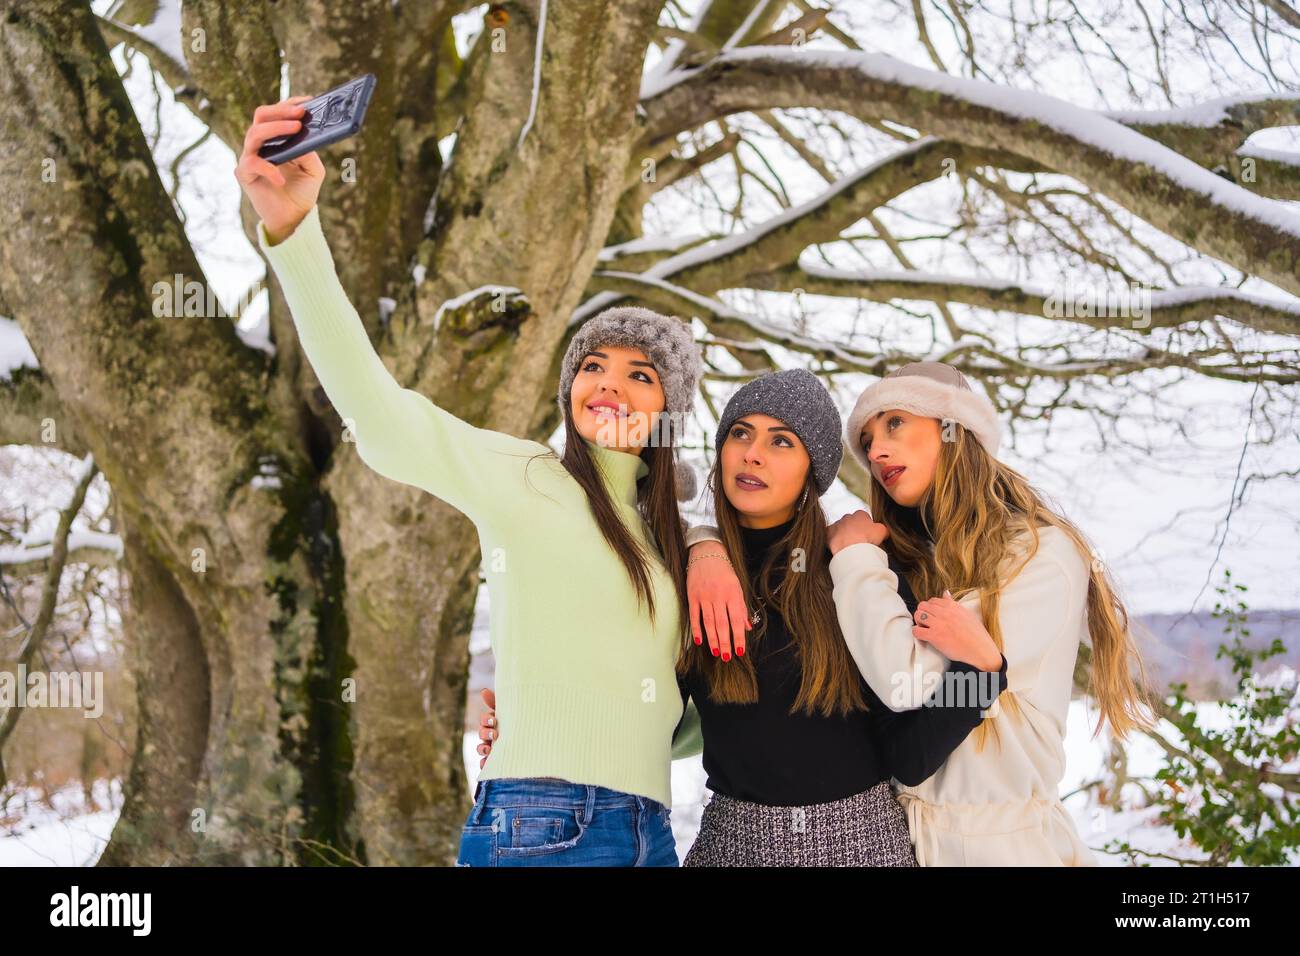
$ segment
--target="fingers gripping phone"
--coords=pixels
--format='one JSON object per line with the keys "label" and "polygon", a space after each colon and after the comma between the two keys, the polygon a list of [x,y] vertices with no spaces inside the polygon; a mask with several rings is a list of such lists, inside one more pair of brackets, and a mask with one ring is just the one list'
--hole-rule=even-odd
{"label": "fingers gripping phone", "polygon": [[356,134],[361,128],[376,81],[374,74],[365,74],[301,104],[306,111],[302,119],[304,127],[296,133],[267,140],[257,152],[260,157],[278,165]]}

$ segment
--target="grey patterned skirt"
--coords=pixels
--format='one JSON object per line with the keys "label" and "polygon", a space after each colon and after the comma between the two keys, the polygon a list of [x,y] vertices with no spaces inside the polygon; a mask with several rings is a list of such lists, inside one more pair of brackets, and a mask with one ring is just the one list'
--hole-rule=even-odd
{"label": "grey patterned skirt", "polygon": [[830,802],[800,806],[771,806],[740,800],[715,792],[704,807],[698,835],[682,864],[686,866],[917,866],[904,811],[886,780],[860,793]]}

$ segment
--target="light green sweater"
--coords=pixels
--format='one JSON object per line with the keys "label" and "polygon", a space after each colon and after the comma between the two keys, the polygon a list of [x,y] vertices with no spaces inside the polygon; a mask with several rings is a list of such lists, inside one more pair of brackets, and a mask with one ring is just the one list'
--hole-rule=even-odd
{"label": "light green sweater", "polygon": [[496,664],[495,691],[500,732],[479,779],[546,776],[647,796],[671,807],[670,768],[672,758],[701,752],[698,712],[689,706],[674,748],[674,732],[684,711],[673,668],[678,649],[678,599],[651,532],[636,507],[636,479],[649,471],[642,458],[587,442],[626,526],[648,546],[658,622],[652,625],[621,562],[601,535],[582,489],[553,456],[528,462],[533,455],[551,455],[547,445],[470,425],[395,381],[373,348],[358,313],[346,297],[315,208],[281,244],[270,245],[260,222],[258,241],[280,281],[304,351],[337,412],[354,434],[357,454],[375,472],[432,494],[468,516],[477,527],[490,601],[490,636]]}

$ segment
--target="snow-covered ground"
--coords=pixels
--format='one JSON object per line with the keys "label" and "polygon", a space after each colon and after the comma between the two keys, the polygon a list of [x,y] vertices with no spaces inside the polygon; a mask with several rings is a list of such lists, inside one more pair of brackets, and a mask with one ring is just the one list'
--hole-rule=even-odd
{"label": "snow-covered ground", "polygon": [[93,866],[106,844],[122,806],[122,792],[118,781],[99,780],[94,784],[93,795],[99,807],[111,807],[88,813],[81,787],[77,786],[62,789],[52,794],[49,806],[39,800],[39,791],[32,789],[13,796],[0,814],[0,866],[55,866],[72,867]]}
{"label": "snow-covered ground", "polygon": [[[54,795],[54,810],[36,801],[35,791],[11,800],[7,815],[0,819],[0,866],[92,866],[107,841],[121,805],[121,790],[115,783],[111,790],[102,780],[94,791],[101,806],[111,802],[113,809],[85,814],[80,790],[70,788]],[[1188,843],[1176,836],[1171,828],[1152,823],[1153,810],[1146,808],[1117,810],[1097,806],[1093,792],[1078,789],[1100,774],[1110,737],[1105,729],[1095,740],[1090,737],[1096,713],[1086,709],[1083,701],[1073,701],[1069,712],[1066,743],[1067,767],[1060,791],[1082,837],[1096,852],[1103,865],[1127,866],[1127,858],[1102,852],[1101,848],[1113,838],[1124,838],[1140,849],[1187,858],[1195,856]],[[696,834],[707,792],[701,760],[698,756],[674,762],[672,770],[673,804],[672,821],[679,859],[684,857]],[[1161,764],[1160,749],[1144,738],[1129,747],[1129,776],[1150,776]],[[477,733],[465,734],[463,753],[471,791],[478,774]],[[1219,725],[1225,717],[1222,705],[1211,703],[1200,706],[1204,724]],[[1124,793],[1126,807],[1136,795],[1135,791]],[[1167,861],[1152,859],[1152,865],[1174,865]],[[1292,865],[1300,865],[1300,854],[1293,854]]]}

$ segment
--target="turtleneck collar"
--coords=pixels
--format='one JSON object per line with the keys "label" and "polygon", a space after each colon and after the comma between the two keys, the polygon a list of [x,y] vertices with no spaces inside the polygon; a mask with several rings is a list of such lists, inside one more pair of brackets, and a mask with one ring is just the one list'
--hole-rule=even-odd
{"label": "turtleneck collar", "polygon": [[649,473],[649,466],[640,455],[616,450],[596,443],[583,437],[589,452],[605,479],[605,486],[613,499],[635,507],[637,500],[637,482],[639,478]]}
{"label": "turtleneck collar", "polygon": [[747,564],[759,562],[769,549],[791,529],[795,521],[793,517],[785,522],[771,527],[758,529],[740,525],[739,529],[744,546]]}

